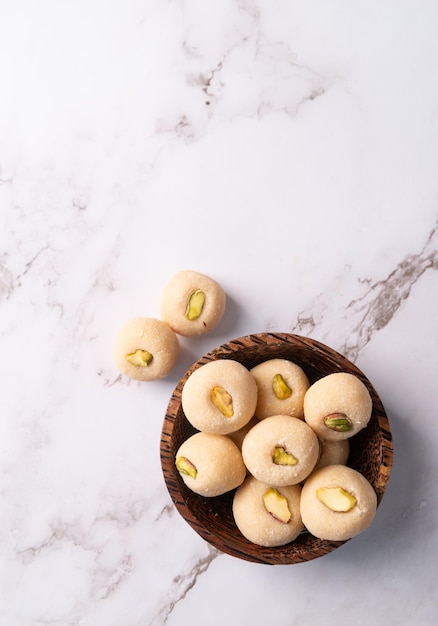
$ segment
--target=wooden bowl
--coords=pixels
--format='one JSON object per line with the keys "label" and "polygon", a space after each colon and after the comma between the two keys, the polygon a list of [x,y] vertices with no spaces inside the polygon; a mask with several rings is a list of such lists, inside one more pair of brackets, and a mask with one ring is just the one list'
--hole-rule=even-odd
{"label": "wooden bowl", "polygon": [[312,339],[292,334],[278,333],[260,333],[238,338],[216,348],[197,361],[186,373],[176,387],[169,402],[162,429],[160,449],[162,469],[166,485],[172,500],[180,514],[201,537],[222,552],[247,561],[268,564],[293,564],[311,560],[322,556],[341,546],[345,541],[327,541],[318,539],[305,530],[292,542],[284,546],[269,548],[258,546],[247,540],[236,527],[232,513],[232,502],[234,491],[218,497],[208,498],[197,495],[186,487],[175,467],[175,455],[181,443],[196,431],[187,420],[181,407],[181,395],[184,384],[193,371],[212,360],[223,359],[234,359],[250,369],[263,361],[274,358],[286,358],[298,364],[306,373],[311,383],[325,375],[340,371],[352,373],[362,380],[369,390],[373,403],[372,416],[367,427],[350,439],[350,453],[348,465],[362,473],[376,490],[378,505],[382,499],[389,479],[393,458],[392,438],[388,419],[379,396],[370,382],[356,366],[336,351]]}

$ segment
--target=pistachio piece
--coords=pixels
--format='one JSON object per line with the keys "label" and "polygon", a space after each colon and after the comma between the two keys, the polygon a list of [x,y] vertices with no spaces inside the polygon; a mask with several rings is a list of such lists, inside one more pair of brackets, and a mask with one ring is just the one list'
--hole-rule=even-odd
{"label": "pistachio piece", "polygon": [[185,314],[186,318],[191,321],[198,319],[202,312],[205,302],[206,297],[204,292],[200,290],[195,290],[189,297],[188,302]]}
{"label": "pistachio piece", "polygon": [[342,413],[335,413],[327,415],[324,419],[324,424],[329,428],[337,432],[346,432],[352,430],[352,423],[346,415]]}
{"label": "pistachio piece", "polygon": [[177,458],[175,463],[176,467],[181,474],[184,474],[196,479],[197,473],[197,469],[195,466],[187,457],[182,456]]}
{"label": "pistachio piece", "polygon": [[265,492],[263,498],[265,508],[278,522],[287,523],[291,520],[291,512],[290,512],[287,499],[278,491],[270,486]]}
{"label": "pistachio piece", "polygon": [[211,394],[211,399],[213,403],[226,418],[231,418],[234,414],[232,397],[222,386],[217,385],[212,388]]}
{"label": "pistachio piece", "polygon": [[288,452],[281,446],[278,446],[274,448],[272,459],[275,465],[285,465],[294,466],[298,464],[298,459]]}
{"label": "pistachio piece", "polygon": [[341,487],[322,487],[316,490],[316,496],[322,503],[334,512],[348,512],[356,505],[357,501],[355,497]]}
{"label": "pistachio piece", "polygon": [[272,384],[272,388],[275,395],[278,399],[286,399],[292,395],[292,390],[287,384],[282,375],[279,373],[273,377]]}
{"label": "pistachio piece", "polygon": [[138,367],[147,367],[151,363],[153,359],[153,355],[149,352],[138,348],[135,352],[127,354],[125,359],[132,365]]}

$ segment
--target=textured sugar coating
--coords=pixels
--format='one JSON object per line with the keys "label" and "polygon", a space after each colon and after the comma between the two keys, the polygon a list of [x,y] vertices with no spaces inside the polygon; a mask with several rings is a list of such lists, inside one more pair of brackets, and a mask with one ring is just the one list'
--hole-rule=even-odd
{"label": "textured sugar coating", "polygon": [[[343,465],[330,465],[316,471],[305,481],[301,495],[301,514],[304,525],[310,533],[321,539],[335,541],[341,541],[349,539],[357,535],[370,526],[375,516],[377,504],[377,498],[372,486],[364,476],[355,470]],[[343,512],[333,511],[317,498],[317,490],[323,487],[341,488],[353,496],[356,500],[355,506],[349,511]]]}
{"label": "textured sugar coating", "polygon": [[[238,362],[230,359],[225,359],[209,362],[195,370],[188,378],[182,390],[182,407],[187,420],[198,430],[214,434],[227,434],[237,431],[248,423],[253,416],[257,400],[257,387],[254,379],[249,370]],[[233,416],[227,418],[214,403],[212,399],[212,390],[218,387],[222,388],[232,399]]]}
{"label": "textured sugar coating", "polygon": [[[261,421],[251,429],[245,437],[242,444],[242,454],[245,464],[252,475],[262,482],[275,486],[283,486],[297,484],[304,480],[314,468],[319,457],[319,444],[317,436],[305,422],[297,418],[286,415],[279,415],[269,417]],[[296,465],[281,465],[274,463],[273,456],[276,447],[280,447],[297,459]]]}
{"label": "textured sugar coating", "polygon": [[[168,375],[173,367],[178,357],[180,348],[177,336],[171,328],[160,319],[137,317],[129,320],[122,325],[116,337],[113,352],[115,364],[122,373],[131,378],[142,381],[150,381],[159,379]],[[135,365],[128,361],[129,355],[133,355],[138,351],[146,351],[152,357],[148,365]]]}
{"label": "textured sugar coating", "polygon": [[[310,386],[304,397],[304,419],[320,438],[330,440],[340,440],[349,438],[355,435],[367,425],[370,419],[372,411],[372,400],[367,388],[361,380],[352,374],[343,372],[338,372],[323,377]],[[338,432],[326,426],[324,422],[325,418],[335,414],[345,414],[351,423],[351,429],[344,432]]]}
{"label": "textured sugar coating", "polygon": [[180,472],[181,477],[188,488],[200,495],[211,497],[221,495],[239,486],[246,477],[246,468],[243,462],[241,452],[230,438],[222,435],[215,435],[199,432],[188,438],[179,448],[175,457],[175,461],[180,457],[185,457],[196,467],[197,473],[196,478]]}
{"label": "textured sugar coating", "polygon": [[314,469],[315,470],[328,465],[346,465],[349,456],[350,448],[349,439],[338,440],[334,441],[325,440],[319,439],[320,447],[320,454],[319,459]]}
{"label": "textured sugar coating", "polygon": [[[222,287],[210,277],[192,270],[183,270],[172,277],[164,288],[161,299],[161,318],[178,334],[185,336],[199,336],[208,333],[218,325],[224,314],[226,306],[226,295]],[[199,308],[191,317],[196,319],[187,319],[190,297],[197,292],[202,292],[203,303],[198,318]]]}
{"label": "textured sugar coating", "polygon": [[304,527],[301,517],[300,508],[300,501],[301,487],[297,485],[282,487],[278,488],[279,493],[286,498],[291,515],[291,519],[287,523],[279,521],[265,508],[263,497],[270,485],[261,482],[252,477],[248,477],[245,481],[237,490],[233,499],[233,514],[236,525],[242,534],[251,542],[261,546],[271,547],[284,545],[294,540]]}
{"label": "textured sugar coating", "polygon": [[243,441],[246,435],[252,427],[259,423],[259,420],[254,416],[246,425],[236,431],[232,432],[227,435],[237,446],[241,451]]}
{"label": "textured sugar coating", "polygon": [[[277,358],[264,361],[251,369],[251,373],[255,377],[258,388],[258,400],[255,415],[260,419],[279,414],[290,415],[302,419],[304,416],[303,403],[305,394],[309,386],[309,381],[304,371],[296,364],[291,361],[284,359]],[[291,395],[281,400],[275,393],[273,387],[273,378],[280,374],[291,391]]]}

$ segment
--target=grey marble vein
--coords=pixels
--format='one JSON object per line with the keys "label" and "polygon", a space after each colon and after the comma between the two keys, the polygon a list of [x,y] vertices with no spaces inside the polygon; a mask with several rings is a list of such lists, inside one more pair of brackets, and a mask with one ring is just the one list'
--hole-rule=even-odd
{"label": "grey marble vein", "polygon": [[207,554],[199,558],[187,572],[181,573],[174,577],[172,586],[168,593],[166,602],[162,606],[159,612],[150,624],[150,626],[164,626],[167,622],[176,605],[184,599],[197,582],[200,576],[206,573],[212,563],[221,554],[214,548],[207,544]]}
{"label": "grey marble vein", "polygon": [[370,285],[363,295],[349,303],[346,308],[347,315],[355,322],[345,342],[339,350],[352,361],[356,360],[359,353],[370,341],[374,334],[389,324],[399,309],[403,301],[408,298],[414,285],[427,270],[438,270],[438,222],[432,229],[421,251],[415,254],[410,254],[400,261],[387,277]]}
{"label": "grey marble vein", "polygon": [[[329,297],[330,293],[336,291],[336,286],[329,289],[297,314],[296,322],[291,326],[291,332],[308,336],[318,335],[319,340],[328,342],[337,350],[352,361],[356,361],[360,352],[371,340],[374,334],[389,324],[411,292],[416,283],[426,271],[438,269],[438,221],[430,231],[424,244],[419,252],[407,254],[384,278],[374,282],[370,279],[358,279],[354,292],[359,291],[359,296],[345,303]],[[342,326],[338,323],[336,327],[336,337],[330,321],[335,314],[337,320],[342,320]]]}

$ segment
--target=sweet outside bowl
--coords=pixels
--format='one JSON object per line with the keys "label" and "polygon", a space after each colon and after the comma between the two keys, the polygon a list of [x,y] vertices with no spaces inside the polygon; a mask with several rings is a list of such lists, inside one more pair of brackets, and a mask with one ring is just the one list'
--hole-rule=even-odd
{"label": "sweet outside bowl", "polygon": [[294,564],[315,559],[331,552],[347,542],[320,540],[304,530],[293,542],[283,546],[268,548],[253,544],[242,535],[234,523],[232,512],[233,491],[218,497],[206,498],[195,494],[185,486],[175,466],[175,455],[181,443],[196,431],[187,420],[181,407],[181,393],[186,380],[193,371],[210,361],[220,359],[234,359],[250,369],[259,363],[272,358],[286,358],[298,364],[306,373],[311,383],[325,375],[340,371],[352,373],[362,380],[369,390],[373,403],[372,415],[367,427],[350,439],[350,454],[347,464],[362,473],[369,481],[375,490],[379,504],[385,492],[391,471],[393,456],[392,438],[388,419],[379,396],[370,382],[354,364],[332,349],[312,339],[292,334],[278,333],[260,333],[237,338],[212,350],[196,362],[186,373],[176,387],[169,402],[162,429],[160,451],[163,476],[171,498],[181,516],[203,539],[222,552],[247,561],[268,564]]}

